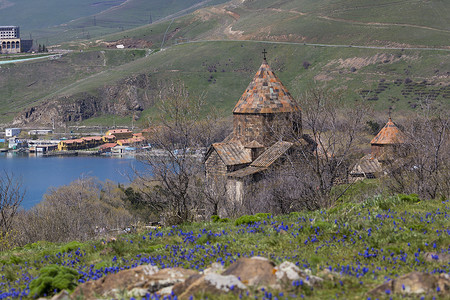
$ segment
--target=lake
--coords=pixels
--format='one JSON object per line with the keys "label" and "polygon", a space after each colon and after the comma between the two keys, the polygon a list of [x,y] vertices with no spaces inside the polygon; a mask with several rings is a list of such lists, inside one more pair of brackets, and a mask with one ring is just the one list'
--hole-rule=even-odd
{"label": "lake", "polygon": [[114,182],[126,184],[130,182],[129,176],[133,177],[133,167],[137,168],[141,172],[145,170],[145,166],[140,163],[132,156],[125,157],[105,156],[56,156],[48,157],[24,154],[12,153],[0,153],[0,172],[6,171],[11,172],[17,177],[21,177],[22,183],[26,191],[25,198],[21,205],[25,208],[28,209],[40,202],[44,194],[52,187],[59,187],[67,184],[79,178],[88,176],[95,177],[101,181],[110,180]]}

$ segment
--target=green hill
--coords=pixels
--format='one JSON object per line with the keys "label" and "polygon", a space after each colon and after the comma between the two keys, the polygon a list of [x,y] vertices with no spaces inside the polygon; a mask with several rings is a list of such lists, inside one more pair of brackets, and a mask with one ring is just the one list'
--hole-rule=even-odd
{"label": "green hill", "polygon": [[[146,85],[132,86],[144,112],[138,112],[142,120],[153,113],[155,87],[160,80],[184,80],[192,94],[205,92],[209,104],[222,110],[224,115],[230,114],[232,108],[261,63],[263,48],[267,49],[269,63],[290,91],[297,96],[310,86],[317,85],[343,89],[349,101],[369,101],[378,110],[386,110],[391,106],[397,111],[410,111],[418,107],[421,100],[428,99],[448,105],[450,94],[448,83],[450,64],[450,30],[446,16],[450,6],[444,1],[409,1],[405,2],[381,1],[375,5],[369,1],[360,1],[357,7],[350,1],[307,1],[303,0],[275,1],[232,1],[225,4],[204,8],[174,20],[156,23],[80,42],[74,41],[60,45],[77,51],[64,55],[60,60],[4,65],[0,71],[0,81],[5,83],[0,90],[0,123],[10,122],[19,112],[23,120],[28,108],[32,105],[39,110],[41,104],[68,98],[74,101],[90,97],[96,101],[104,97],[106,89],[143,74],[147,79]],[[153,44],[151,51],[105,50],[107,45],[133,43],[143,41]],[[109,122],[104,118],[105,112],[93,112],[82,123]],[[133,111],[120,116],[128,123]],[[37,79],[32,75],[23,75],[31,70],[35,74],[44,74]],[[59,76],[57,70],[67,75]],[[158,52],[162,44],[164,49]]]}
{"label": "green hill", "polygon": [[55,0],[35,1],[26,0],[16,1],[6,1],[0,1],[0,11],[2,25],[13,25],[20,26],[22,38],[27,38],[31,35],[37,44],[53,44],[65,41],[90,38],[110,33],[117,32],[155,22],[169,16],[179,16],[193,11],[204,6],[223,2],[226,0],[175,0],[171,1],[159,0],[103,0],[59,1]]}
{"label": "green hill", "polygon": [[[447,200],[426,200],[416,203],[397,196],[386,197],[375,196],[359,202],[348,201],[330,209],[311,212],[294,212],[288,215],[274,217],[269,214],[261,214],[223,222],[203,222],[170,227],[149,229],[139,228],[136,233],[118,235],[113,239],[100,239],[82,243],[73,241],[67,244],[52,243],[42,241],[0,252],[2,296],[9,299],[31,298],[37,289],[32,287],[41,286],[40,293],[49,297],[63,289],[72,289],[86,281],[101,282],[105,277],[123,270],[150,264],[160,268],[179,267],[200,272],[216,262],[227,268],[242,257],[262,256],[278,264],[289,260],[301,269],[310,269],[309,275],[320,276],[324,283],[313,288],[291,279],[281,291],[267,286],[263,289],[251,287],[241,295],[243,299],[274,299],[276,295],[284,299],[330,299],[337,296],[347,299],[391,299],[400,299],[419,296],[406,295],[414,282],[404,282],[408,289],[381,289],[374,296],[367,292],[386,282],[413,271],[427,273],[430,277],[449,272],[448,225],[449,206]],[[431,290],[416,291],[426,299],[447,299],[449,290],[429,284]],[[70,274],[64,285],[54,280],[43,281],[50,268]],[[236,299],[237,295],[230,292],[220,297],[215,294],[206,294],[210,299]],[[120,298],[131,299],[126,286],[120,289]],[[204,299],[205,294],[194,294],[195,299]],[[273,293],[273,297],[265,296],[268,292]],[[135,286],[129,285],[128,290]]]}

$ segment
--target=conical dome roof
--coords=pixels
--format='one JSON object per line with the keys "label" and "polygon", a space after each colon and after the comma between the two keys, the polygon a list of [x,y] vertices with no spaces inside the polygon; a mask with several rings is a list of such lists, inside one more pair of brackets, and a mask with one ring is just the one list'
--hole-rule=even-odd
{"label": "conical dome roof", "polygon": [[291,95],[272,70],[265,59],[264,60],[254,78],[250,83],[236,105],[233,111],[234,114],[262,114],[283,113],[294,112],[301,109]]}
{"label": "conical dome roof", "polygon": [[371,144],[400,144],[404,142],[404,135],[399,129],[392,121],[390,117],[389,118],[389,119],[385,126],[381,129],[379,133],[372,139]]}

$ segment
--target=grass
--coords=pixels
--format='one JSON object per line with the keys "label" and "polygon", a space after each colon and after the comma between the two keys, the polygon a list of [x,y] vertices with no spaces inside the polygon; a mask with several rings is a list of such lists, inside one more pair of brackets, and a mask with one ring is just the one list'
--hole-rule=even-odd
{"label": "grass", "polygon": [[[423,256],[425,252],[449,253],[448,243],[450,206],[448,200],[423,200],[417,203],[408,200],[403,196],[371,196],[358,203],[348,199],[332,209],[309,212],[300,212],[282,216],[258,215],[252,221],[236,226],[234,221],[193,223],[180,226],[157,229],[119,236],[115,242],[99,240],[82,243],[56,244],[40,242],[0,253],[1,269],[0,294],[17,298],[31,280],[37,276],[41,268],[57,264],[76,270],[82,281],[98,279],[111,273],[149,263],[161,268],[177,266],[201,271],[214,262],[220,262],[226,267],[241,257],[264,256],[278,264],[286,260],[293,262],[303,269],[309,268],[314,275],[325,276],[325,270],[335,272],[334,279],[325,281],[324,285],[313,290],[292,289],[284,292],[288,295],[306,295],[312,299],[328,299],[338,296],[348,299],[360,299],[366,296],[367,291],[389,279],[414,271],[433,273],[450,272],[449,265],[425,260]],[[233,299],[231,295],[226,295],[219,299]],[[263,295],[256,293],[257,300]]]}
{"label": "grass", "polygon": [[[313,85],[344,89],[346,101],[364,100],[372,104],[376,110],[385,110],[392,105],[396,111],[405,111],[412,110],[411,106],[436,89],[443,89],[435,100],[448,106],[448,87],[438,85],[444,80],[445,72],[450,67],[446,52],[432,52],[417,50],[387,50],[344,48],[327,48],[304,45],[273,44],[250,42],[201,42],[189,44],[180,44],[146,56],[146,50],[102,50],[75,52],[65,55],[60,59],[32,63],[12,64],[2,67],[1,73],[7,75],[1,79],[4,84],[0,90],[0,123],[9,121],[20,110],[45,100],[67,96],[74,98],[81,97],[85,92],[95,96],[106,86],[111,86],[128,78],[141,74],[149,75],[154,89],[159,81],[170,80],[183,80],[192,95],[206,94],[208,108],[216,108],[225,116],[231,114],[232,109],[261,64],[260,53],[264,47],[269,53],[268,62],[286,86],[296,98]],[[413,93],[404,97],[401,92],[406,88],[405,81],[408,77],[416,84],[426,80],[433,85],[424,87],[427,93],[419,97]],[[379,93],[376,101],[367,100],[360,93],[364,90],[375,91],[382,79],[389,87]],[[155,108],[147,103],[142,119],[155,114]],[[351,72],[352,61],[363,61],[360,65],[356,64],[356,70]],[[310,62],[311,66],[306,70],[303,66],[304,61]],[[114,125],[103,121],[97,125]],[[385,59],[375,57],[387,57],[390,62],[383,62]],[[393,84],[397,80],[402,81],[400,85]],[[95,118],[88,123],[95,125]]]}
{"label": "grass", "polygon": [[[442,103],[444,108],[448,107],[449,88],[446,82],[450,65],[447,51],[360,49],[354,47],[330,48],[308,45],[302,43],[327,43],[345,45],[375,45],[405,47],[448,47],[449,36],[448,23],[444,21],[449,6],[441,1],[414,1],[402,2],[380,1],[375,4],[368,0],[360,1],[357,6],[350,0],[330,1],[282,0],[276,1],[249,1],[236,6],[225,6],[229,11],[240,15],[234,18],[224,10],[207,8],[173,20],[138,27],[117,32],[110,31],[100,39],[104,41],[114,41],[125,38],[142,39],[153,43],[152,51],[160,48],[166,29],[169,34],[165,41],[165,49],[150,55],[144,50],[104,50],[94,38],[66,43],[62,46],[77,50],[58,60],[11,64],[2,67],[0,71],[0,123],[10,123],[17,113],[45,101],[67,97],[75,99],[88,95],[99,96],[104,86],[112,86],[129,78],[141,74],[150,75],[155,86],[158,81],[183,79],[193,94],[206,93],[208,108],[217,108],[224,116],[228,115],[261,63],[261,52],[264,47],[268,50],[269,63],[286,86],[297,97],[311,86],[318,85],[343,89],[347,101],[369,101],[377,111],[387,111],[389,106],[400,112],[413,111],[423,99],[437,93],[436,103]],[[182,7],[179,1],[173,1],[168,9],[157,1],[134,0],[127,2],[128,11],[119,9],[105,13],[102,17],[112,14],[117,17],[123,13],[126,19],[136,11],[138,20],[148,14],[147,5],[155,5],[155,10],[164,9],[176,11]],[[432,84],[415,93],[405,94],[406,85],[394,83],[399,80],[404,82],[408,78],[417,84],[425,80]],[[146,103],[142,119],[157,114],[152,103]],[[230,36],[224,32],[230,26],[233,31],[242,31],[242,36]],[[264,43],[257,40],[266,40],[278,42],[299,42],[295,45]],[[403,10],[411,14],[411,23],[405,24]],[[376,93],[382,79],[388,86]],[[100,118],[100,125],[113,125],[106,120]],[[307,70],[303,68],[303,61],[308,61],[311,65]],[[241,38],[254,41],[226,41]],[[201,42],[223,38],[225,41]],[[219,0],[209,3],[214,5],[223,1]],[[196,42],[187,44],[178,44],[185,41]],[[184,4],[189,5],[196,1],[192,0]],[[82,28],[73,26],[78,32]]]}

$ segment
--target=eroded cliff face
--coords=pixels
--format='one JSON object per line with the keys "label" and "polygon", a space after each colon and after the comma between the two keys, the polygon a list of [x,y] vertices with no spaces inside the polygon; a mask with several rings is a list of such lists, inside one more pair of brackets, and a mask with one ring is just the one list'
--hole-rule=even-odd
{"label": "eroded cliff face", "polygon": [[92,94],[86,92],[69,96],[63,96],[47,100],[29,108],[23,111],[14,119],[13,124],[15,126],[35,125],[48,126],[54,121],[56,125],[61,126],[68,123],[79,122],[90,118],[105,115],[127,116],[134,114],[138,119],[140,112],[154,104],[156,84],[152,83],[151,76],[145,74],[141,74],[121,81],[114,85],[110,85],[102,87]]}

